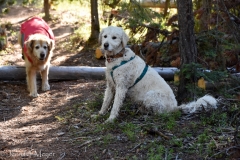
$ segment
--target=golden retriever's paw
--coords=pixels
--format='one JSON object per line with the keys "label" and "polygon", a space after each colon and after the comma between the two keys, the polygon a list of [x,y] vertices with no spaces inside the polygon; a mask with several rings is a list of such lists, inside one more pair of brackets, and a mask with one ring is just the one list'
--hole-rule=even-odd
{"label": "golden retriever's paw", "polygon": [[48,84],[44,84],[42,87],[42,91],[46,91],[50,90],[50,85]]}
{"label": "golden retriever's paw", "polygon": [[30,96],[33,97],[38,97],[40,95],[37,93],[30,93]]}

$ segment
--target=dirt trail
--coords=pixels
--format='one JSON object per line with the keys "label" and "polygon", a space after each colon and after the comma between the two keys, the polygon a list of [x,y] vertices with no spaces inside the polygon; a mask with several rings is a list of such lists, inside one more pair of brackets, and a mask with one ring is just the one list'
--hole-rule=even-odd
{"label": "dirt trail", "polygon": [[[28,97],[28,94],[25,81],[0,81],[0,160],[4,159],[8,160],[13,159],[74,159],[78,157],[72,153],[68,139],[69,135],[67,127],[59,122],[56,117],[66,111],[66,108],[83,102],[94,97],[95,93],[102,93],[105,83],[104,81],[84,80],[79,80],[77,81],[72,81],[50,82],[51,90],[46,92],[41,92],[40,87],[40,82],[38,82],[38,87],[39,97],[35,98]],[[65,42],[69,41],[69,35],[73,34],[75,24],[77,19],[74,19],[69,23],[69,17],[73,18],[76,13],[75,11],[66,11],[63,13],[55,13],[56,16],[59,16],[56,23],[50,22],[52,28],[56,37],[56,47],[52,61],[52,65],[80,65],[90,65],[93,63],[98,66],[102,66],[105,62],[96,60],[93,56],[94,52],[93,51],[81,53],[75,52],[71,53],[62,49],[60,45]],[[10,7],[9,13],[1,17],[1,22],[5,22],[12,24],[11,30],[17,32],[19,29],[21,22],[32,16],[39,14],[41,11],[38,9],[19,6]],[[9,48],[6,53],[0,54],[0,65],[13,65],[24,66],[24,63],[21,57],[21,51],[20,47],[17,43],[17,35],[11,36],[8,30]],[[72,62],[71,58],[76,60]],[[102,89],[98,88],[102,85]]]}

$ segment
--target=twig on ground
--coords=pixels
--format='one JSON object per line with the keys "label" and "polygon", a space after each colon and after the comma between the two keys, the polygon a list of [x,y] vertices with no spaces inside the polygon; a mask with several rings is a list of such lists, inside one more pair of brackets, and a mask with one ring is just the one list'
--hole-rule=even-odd
{"label": "twig on ground", "polygon": [[227,152],[231,149],[240,149],[240,146],[233,146],[231,147],[230,147],[215,154],[210,157],[211,158],[216,157],[216,156],[225,152],[227,156],[228,155],[232,155]]}
{"label": "twig on ground", "polygon": [[239,145],[237,146],[233,146],[226,149],[226,153],[227,155],[231,155],[233,153],[228,153],[230,149],[239,149],[240,151],[240,146]]}
{"label": "twig on ground", "polygon": [[65,152],[64,152],[59,155],[62,156],[58,158],[58,160],[62,160],[65,156]]}
{"label": "twig on ground", "polygon": [[77,147],[80,148],[86,145],[95,141],[97,141],[101,139],[102,138],[98,138],[90,140],[89,140]]}
{"label": "twig on ground", "polygon": [[130,150],[127,151],[131,152],[140,146],[141,146],[142,143],[137,144],[134,148],[133,148]]}
{"label": "twig on ground", "polygon": [[145,128],[146,131],[150,134],[156,134],[168,140],[171,139],[169,137],[165,135],[161,132],[155,129],[151,129]]}

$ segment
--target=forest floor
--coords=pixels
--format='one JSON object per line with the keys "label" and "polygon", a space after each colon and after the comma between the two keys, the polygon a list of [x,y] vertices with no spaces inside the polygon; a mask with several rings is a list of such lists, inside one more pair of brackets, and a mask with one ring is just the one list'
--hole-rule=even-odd
{"label": "forest floor", "polygon": [[[226,103],[217,110],[210,113],[205,112],[200,114],[188,115],[184,115],[177,111],[171,114],[155,115],[139,113],[137,106],[139,104],[132,104],[130,100],[126,100],[118,119],[114,124],[103,124],[104,120],[106,120],[108,115],[94,119],[90,117],[100,110],[104,92],[106,87],[105,80],[92,80],[80,79],[73,81],[50,81],[51,90],[46,92],[39,91],[39,97],[35,98],[29,98],[25,81],[0,81],[0,160],[33,159],[64,159],[68,160],[77,159],[190,159],[239,159],[240,155],[240,150],[239,141],[240,135],[237,128],[237,123],[239,114],[238,103],[234,102],[230,104]],[[79,11],[72,10],[59,12],[54,11],[55,19],[49,23],[53,30],[56,37],[56,48],[51,62],[53,66],[93,66],[97,67],[104,66],[104,59],[97,59],[94,57],[95,49],[84,49],[84,43],[75,46],[71,46],[70,41],[75,29],[79,26],[79,21],[90,24],[90,15],[85,13],[79,17]],[[19,30],[21,22],[31,16],[36,15],[42,12],[41,10],[34,8],[18,6],[12,6],[7,14],[1,16],[1,22],[8,22],[12,24],[10,30],[8,30],[8,40],[9,42],[7,52],[0,54],[0,65],[24,66],[24,62],[21,57],[21,51],[20,47],[17,43],[17,38],[16,34],[10,34]]]}

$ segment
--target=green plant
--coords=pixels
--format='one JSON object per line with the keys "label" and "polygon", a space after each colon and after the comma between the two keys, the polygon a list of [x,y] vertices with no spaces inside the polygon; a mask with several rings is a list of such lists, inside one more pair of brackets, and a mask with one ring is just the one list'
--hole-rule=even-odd
{"label": "green plant", "polygon": [[210,138],[209,135],[205,129],[204,133],[203,133],[199,135],[198,134],[197,141],[199,143],[204,143],[209,142]]}
{"label": "green plant", "polygon": [[94,94],[95,96],[95,98],[91,100],[87,100],[89,101],[84,102],[84,104],[88,110],[91,110],[89,111],[99,109],[100,105],[101,106],[103,102],[103,94]]}
{"label": "green plant", "polygon": [[169,160],[173,158],[173,154],[172,156],[173,150],[171,149],[169,150],[168,148],[163,145],[159,145],[159,144],[153,142],[153,143],[150,144],[151,147],[148,149],[147,158],[149,160],[156,160],[165,158],[165,159]]}
{"label": "green plant", "polygon": [[104,136],[103,139],[103,143],[105,146],[110,143],[113,139],[113,136],[110,134],[108,134]]}
{"label": "green plant", "polygon": [[136,125],[132,123],[123,123],[125,124],[120,126],[122,131],[124,132],[122,133],[125,133],[130,141],[135,141],[137,137],[137,134],[135,134],[139,131],[139,127]]}
{"label": "green plant", "polygon": [[208,125],[219,126],[226,126],[228,122],[228,120],[227,113],[223,112],[224,113],[219,113],[219,111],[215,111],[211,113],[213,114],[209,115],[209,114],[201,116],[201,122],[204,126]]}
{"label": "green plant", "polygon": [[208,155],[212,155],[214,150],[215,148],[216,150],[216,144],[212,139],[207,145],[207,151]]}
{"label": "green plant", "polygon": [[183,146],[182,139],[180,138],[174,137],[170,140],[170,144],[177,147],[182,147]]}
{"label": "green plant", "polygon": [[177,124],[176,125],[176,120],[180,118],[181,114],[181,112],[179,111],[174,111],[176,112],[166,113],[159,114],[159,117],[162,121],[162,123],[166,129],[170,130],[174,129]]}
{"label": "green plant", "polygon": [[161,159],[164,154],[165,149],[164,151],[164,149],[165,147],[161,145],[156,149],[154,148],[150,148],[150,149],[147,155],[148,159],[151,160]]}

